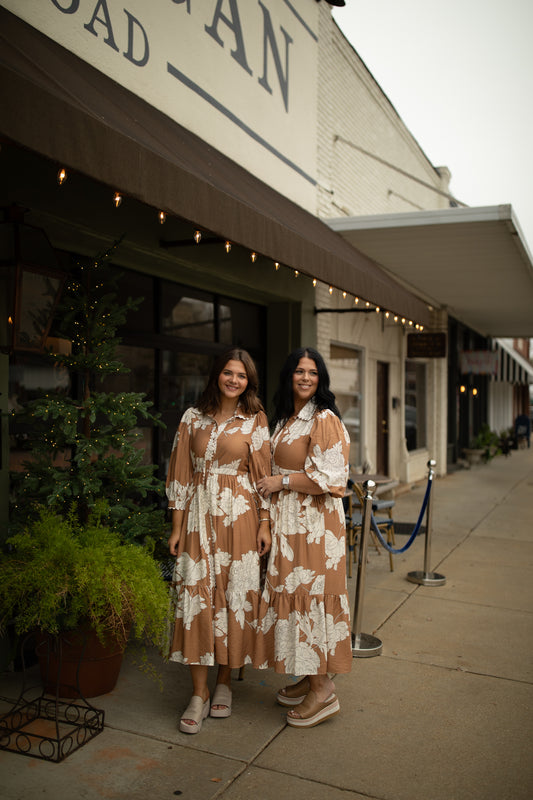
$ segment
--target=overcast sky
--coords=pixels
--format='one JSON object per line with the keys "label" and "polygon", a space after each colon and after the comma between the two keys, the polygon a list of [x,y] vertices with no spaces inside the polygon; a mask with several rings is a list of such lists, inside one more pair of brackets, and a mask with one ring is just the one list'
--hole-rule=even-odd
{"label": "overcast sky", "polygon": [[449,190],[461,201],[471,206],[512,205],[529,248],[533,254],[533,201],[530,195],[533,185],[533,0],[365,0],[346,0],[346,6],[333,11],[336,22],[356,50],[434,166],[447,165],[453,174]]}

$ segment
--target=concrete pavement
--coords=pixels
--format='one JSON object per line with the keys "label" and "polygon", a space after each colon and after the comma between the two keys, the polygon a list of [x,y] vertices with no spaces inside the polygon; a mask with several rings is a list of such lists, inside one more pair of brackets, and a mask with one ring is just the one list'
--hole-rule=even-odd
{"label": "concrete pavement", "polygon": [[[388,555],[369,549],[362,631],[375,634],[383,641],[383,653],[378,657],[354,659],[352,673],[336,678],[341,714],[308,732],[287,727],[283,710],[274,701],[275,690],[286,682],[283,676],[247,668],[243,682],[234,681],[234,710],[230,719],[207,719],[199,736],[188,736],[177,731],[177,721],[191,694],[187,669],[175,664],[161,664],[153,653],[162,681],[162,690],[126,658],[116,690],[92,702],[105,710],[105,731],[57,765],[0,750],[0,797],[4,800],[95,798],[222,800],[360,800],[529,800],[533,795],[533,579],[533,448],[494,458],[490,463],[436,479],[433,492],[433,528],[431,568],[447,576],[443,587],[425,587],[407,582],[406,572],[423,569],[424,543],[420,536],[406,553],[395,557],[395,572],[389,572]],[[426,486],[417,486],[396,498],[395,520],[415,523]],[[20,673],[0,675],[0,712],[6,712],[19,691]],[[353,599],[356,572],[349,582]]]}

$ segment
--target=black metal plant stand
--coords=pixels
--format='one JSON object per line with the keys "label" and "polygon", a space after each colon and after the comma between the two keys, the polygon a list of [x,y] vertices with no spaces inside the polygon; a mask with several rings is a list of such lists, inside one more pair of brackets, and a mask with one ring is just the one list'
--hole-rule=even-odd
{"label": "black metal plant stand", "polygon": [[[0,749],[58,763],[103,731],[104,727],[104,711],[95,708],[88,702],[79,689],[79,662],[77,672],[75,692],[78,696],[72,700],[59,697],[61,664],[62,660],[62,645],[60,637],[50,637],[45,644],[47,669],[41,685],[28,686],[27,672],[24,659],[24,645],[31,634],[22,642],[22,688],[18,699],[10,710],[0,717]],[[52,646],[57,647],[58,663],[55,694],[46,691],[50,667],[50,651]]]}

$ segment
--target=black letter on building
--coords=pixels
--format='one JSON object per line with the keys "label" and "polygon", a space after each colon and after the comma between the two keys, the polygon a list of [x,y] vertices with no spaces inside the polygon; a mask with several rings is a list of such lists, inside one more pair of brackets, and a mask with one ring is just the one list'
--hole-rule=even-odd
{"label": "black letter on building", "polygon": [[288,109],[289,60],[289,46],[293,41],[289,34],[280,26],[285,39],[285,76],[283,73],[280,57],[269,12],[262,3],[258,0],[260,6],[263,12],[264,22],[263,51],[263,76],[257,81],[271,94],[273,94],[268,82],[267,73],[268,60],[267,43],[269,44],[273,56],[286,112]]}
{"label": "black letter on building", "polygon": [[[128,50],[124,52],[124,56],[133,63],[138,66],[143,66],[148,62],[149,56],[149,47],[147,35],[141,23],[125,9],[124,10],[128,17]],[[133,54],[134,24],[140,29],[144,39],[144,55],[139,59],[134,59]]]}
{"label": "black letter on building", "polygon": [[230,52],[232,56],[242,68],[251,75],[252,71],[247,64],[243,36],[237,4],[237,0],[229,0],[231,15],[231,20],[221,12],[221,7],[224,0],[217,0],[217,5],[214,14],[213,21],[210,27],[205,26],[205,31],[220,45],[224,48],[224,43],[217,33],[217,26],[220,19],[232,30],[235,36],[236,48]]}
{"label": "black letter on building", "polygon": [[77,12],[79,8],[79,4],[80,0],[71,0],[70,6],[67,8],[63,8],[60,4],[59,6],[58,0],[52,0],[52,3],[62,12],[68,14],[72,14]]}
{"label": "black letter on building", "polygon": [[[83,27],[97,37],[98,35],[94,29],[95,20],[101,23],[107,28],[108,35],[104,42],[118,52],[119,49],[116,44],[113,35],[110,17],[106,2],[106,0],[98,0],[90,22]],[[96,16],[101,6],[105,16],[105,19],[101,19]]]}

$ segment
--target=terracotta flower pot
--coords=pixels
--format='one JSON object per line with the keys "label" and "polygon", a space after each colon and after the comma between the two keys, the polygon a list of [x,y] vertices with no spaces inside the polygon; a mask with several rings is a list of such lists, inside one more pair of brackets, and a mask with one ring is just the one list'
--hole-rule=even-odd
{"label": "terracotta flower pot", "polygon": [[76,698],[81,696],[89,698],[108,693],[114,688],[117,682],[124,654],[125,645],[109,637],[103,645],[93,629],[82,628],[73,631],[63,632],[56,636],[44,633],[36,633],[36,649],[43,685],[47,693],[67,698]]}

